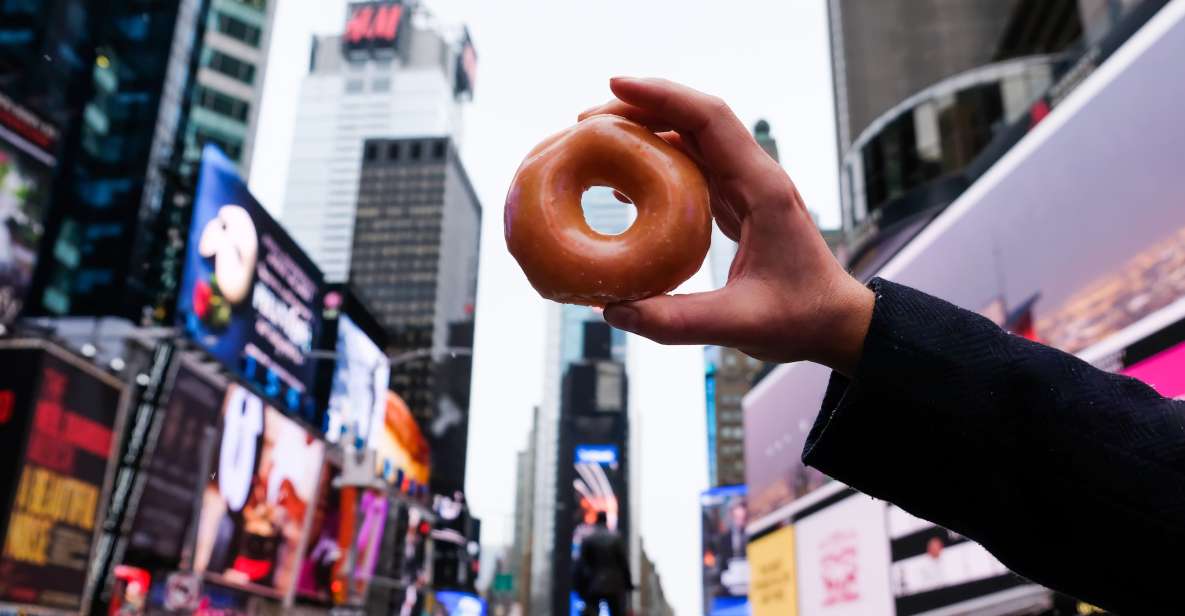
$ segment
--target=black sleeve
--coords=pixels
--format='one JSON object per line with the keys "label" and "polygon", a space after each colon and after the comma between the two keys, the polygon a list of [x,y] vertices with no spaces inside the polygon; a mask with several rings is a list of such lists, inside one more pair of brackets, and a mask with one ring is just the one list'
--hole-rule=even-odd
{"label": "black sleeve", "polygon": [[853,380],[834,373],[803,454],[804,462],[870,495],[893,502],[909,512],[977,540],[1019,575],[1107,609],[1125,614],[1178,613],[1185,604],[1179,564],[1185,551],[1185,402],[1165,399],[1140,381],[1102,371],[1070,355],[1005,332],[983,317],[889,281],[875,280],[870,284],[877,297],[863,356]]}

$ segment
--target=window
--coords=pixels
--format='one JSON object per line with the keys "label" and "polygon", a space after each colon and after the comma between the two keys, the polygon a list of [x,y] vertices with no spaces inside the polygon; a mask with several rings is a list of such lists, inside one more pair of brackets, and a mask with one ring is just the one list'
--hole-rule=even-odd
{"label": "window", "polygon": [[213,112],[241,121],[246,123],[250,109],[249,103],[240,99],[206,87],[198,86],[195,92],[198,105]]}
{"label": "window", "polygon": [[254,47],[258,47],[260,43],[262,33],[260,28],[227,14],[219,13],[216,18],[216,27],[218,31],[249,45]]}
{"label": "window", "polygon": [[390,160],[395,161],[399,160],[400,156],[400,148],[398,143],[390,143],[387,147],[387,158]]}
{"label": "window", "polygon": [[349,79],[346,84],[346,89],[345,87],[347,93],[359,93],[363,91],[364,87],[364,81],[361,79]]}
{"label": "window", "polygon": [[389,78],[382,77],[384,78],[377,78],[372,82],[371,87],[372,92],[386,92],[390,90],[391,86],[391,82]]}
{"label": "window", "polygon": [[432,155],[434,160],[443,160],[445,155],[445,141],[438,141],[433,144],[433,151]]}
{"label": "window", "polygon": [[250,63],[216,50],[211,50],[209,58],[209,68],[240,81],[250,85],[254,83],[255,71],[255,67]]}
{"label": "window", "polygon": [[418,142],[411,144],[410,156],[412,160],[420,160],[422,152],[422,144]]}

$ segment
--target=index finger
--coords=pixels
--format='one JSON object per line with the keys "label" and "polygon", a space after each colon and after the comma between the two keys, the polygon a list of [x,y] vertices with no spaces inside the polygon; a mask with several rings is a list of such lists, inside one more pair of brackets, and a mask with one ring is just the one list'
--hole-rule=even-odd
{"label": "index finger", "polygon": [[703,154],[705,164],[724,180],[741,177],[759,167],[753,164],[765,155],[752,136],[723,100],[686,86],[663,79],[619,78],[610,80],[611,90],[623,105],[611,103],[606,106],[620,113],[643,117],[637,119],[648,125],[663,124],[675,130],[693,136]]}

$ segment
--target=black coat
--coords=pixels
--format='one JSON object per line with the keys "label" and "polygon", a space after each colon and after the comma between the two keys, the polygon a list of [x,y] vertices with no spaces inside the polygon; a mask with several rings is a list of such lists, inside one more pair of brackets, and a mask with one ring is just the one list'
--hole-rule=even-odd
{"label": "black coat", "polygon": [[900,285],[877,279],[870,284],[878,297],[860,365],[853,380],[834,373],[803,454],[804,462],[862,491],[978,541],[1015,572],[1048,587],[1122,614],[1185,614],[1185,596],[1181,564],[1185,558],[1185,402],[1166,399],[1138,380],[1101,371],[1070,355],[1005,332],[983,317]]}
{"label": "black coat", "polygon": [[576,592],[583,597],[607,597],[619,595],[633,589],[629,563],[629,557],[624,543],[619,534],[600,528],[583,540],[580,549],[580,555],[576,571]]}

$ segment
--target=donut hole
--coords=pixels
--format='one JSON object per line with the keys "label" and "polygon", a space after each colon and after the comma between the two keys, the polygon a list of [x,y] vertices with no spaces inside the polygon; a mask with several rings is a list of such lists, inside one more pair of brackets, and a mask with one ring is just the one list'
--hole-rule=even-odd
{"label": "donut hole", "polygon": [[620,235],[630,228],[636,219],[637,211],[633,203],[627,203],[619,200],[615,194],[615,189],[607,186],[592,186],[583,192],[581,198],[581,205],[586,222],[593,231],[605,235]]}

